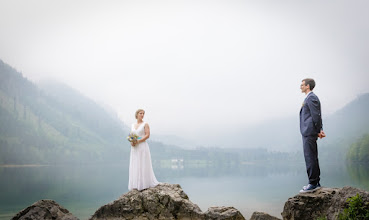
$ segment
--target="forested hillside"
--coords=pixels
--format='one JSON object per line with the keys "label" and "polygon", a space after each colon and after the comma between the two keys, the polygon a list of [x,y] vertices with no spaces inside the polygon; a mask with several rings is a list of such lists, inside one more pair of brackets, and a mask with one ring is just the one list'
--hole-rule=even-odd
{"label": "forested hillside", "polygon": [[320,148],[320,157],[325,158],[330,161],[344,161],[349,150],[350,146],[359,141],[365,134],[369,133],[369,93],[359,95],[356,99],[349,103],[344,107],[333,114],[324,120],[323,121],[323,127],[327,135]]}
{"label": "forested hillside", "polygon": [[45,84],[40,88],[22,76],[19,72],[0,60],[0,164],[31,164],[90,163],[119,160],[128,158],[129,146],[125,138],[128,132],[128,128],[114,116],[108,113],[100,106],[67,86],[60,84]]}
{"label": "forested hillside", "polygon": [[365,93],[360,95],[354,100],[333,114],[324,121],[324,129],[329,131],[330,134],[336,136],[342,136],[359,137],[368,132],[369,130],[369,93]]}
{"label": "forested hillside", "polygon": [[365,134],[367,135],[362,136],[359,140],[351,145],[347,154],[347,160],[351,162],[358,162],[369,163],[369,134]]}

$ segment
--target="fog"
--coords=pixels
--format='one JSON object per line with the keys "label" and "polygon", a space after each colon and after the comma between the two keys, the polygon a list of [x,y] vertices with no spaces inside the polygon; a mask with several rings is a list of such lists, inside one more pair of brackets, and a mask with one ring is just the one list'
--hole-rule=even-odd
{"label": "fog", "polygon": [[168,1],[111,1],[33,0],[29,1],[11,0],[0,0],[0,58],[23,73],[25,77],[35,82],[48,79],[64,82],[99,103],[112,108],[127,125],[134,123],[134,111],[140,107],[146,110],[145,120],[149,122],[153,133],[159,135],[173,135],[195,141],[202,144],[217,144],[219,134],[231,134],[239,129],[286,117],[297,117],[304,97],[299,88],[302,78],[313,77],[317,83],[315,91],[322,103],[323,117],[332,114],[362,93],[369,92],[368,81],[369,26],[368,1],[286,1],[265,0],[261,1],[208,1],[204,0]]}

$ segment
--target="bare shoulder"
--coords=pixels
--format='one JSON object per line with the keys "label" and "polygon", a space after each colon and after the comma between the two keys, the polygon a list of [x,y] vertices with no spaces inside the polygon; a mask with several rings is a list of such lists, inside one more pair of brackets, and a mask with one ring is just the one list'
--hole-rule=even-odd
{"label": "bare shoulder", "polygon": [[145,128],[149,128],[149,125],[146,121],[145,124],[144,128],[145,126]]}

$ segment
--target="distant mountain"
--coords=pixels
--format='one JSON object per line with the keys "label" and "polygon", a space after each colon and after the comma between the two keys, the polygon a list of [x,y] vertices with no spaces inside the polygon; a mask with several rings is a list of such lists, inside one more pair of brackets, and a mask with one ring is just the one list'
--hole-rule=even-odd
{"label": "distant mountain", "polygon": [[42,83],[39,87],[23,77],[22,74],[0,60],[0,164],[7,164],[12,163],[21,164],[34,163],[38,164],[81,163],[93,163],[107,161],[116,161],[128,158],[129,144],[125,139],[129,129],[118,118],[105,110],[94,102],[68,86],[53,82]]}
{"label": "distant mountain", "polygon": [[151,135],[150,139],[153,141],[155,141],[167,144],[168,145],[177,146],[186,149],[195,149],[199,145],[195,143],[194,142],[184,138],[173,135],[160,135],[156,134],[158,135]]}
{"label": "distant mountain", "polygon": [[369,132],[369,93],[365,93],[360,95],[354,100],[333,114],[328,117],[325,121],[325,129],[328,133],[334,137],[342,137],[342,138],[346,137],[359,138],[364,134]]}
{"label": "distant mountain", "polygon": [[[299,129],[299,116],[297,112],[295,117],[289,117],[267,121],[251,127],[241,127],[236,129],[230,134],[224,133],[224,135],[215,137],[220,146],[228,147],[265,148],[272,151],[301,151],[302,144],[301,139],[301,135]],[[339,154],[338,158],[341,158],[351,144],[366,133],[369,133],[369,93],[365,93],[360,95],[341,109],[330,115],[323,118],[323,128],[327,135],[323,140],[319,140],[318,143],[323,154],[327,155],[333,152]]]}
{"label": "distant mountain", "polygon": [[327,118],[324,123],[325,123],[324,130],[326,131],[327,137],[323,143],[321,148],[322,156],[330,159],[328,160],[335,160],[339,161],[345,159],[351,145],[359,141],[364,135],[369,133],[369,93],[365,93],[360,95],[354,100]]}
{"label": "distant mountain", "polygon": [[128,127],[121,122],[117,115],[107,110],[90,99],[87,98],[78,92],[64,84],[50,81],[44,81],[38,85],[46,95],[49,105],[56,109],[68,114],[73,120],[90,129],[94,134],[98,135],[103,140],[119,145],[122,141],[122,133],[124,137],[128,132]]}

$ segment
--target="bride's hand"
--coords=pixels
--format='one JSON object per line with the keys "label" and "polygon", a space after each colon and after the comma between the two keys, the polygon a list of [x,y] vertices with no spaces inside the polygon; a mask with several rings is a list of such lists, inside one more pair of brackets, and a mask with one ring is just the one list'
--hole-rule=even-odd
{"label": "bride's hand", "polygon": [[135,146],[135,142],[131,142],[131,146],[134,147]]}

